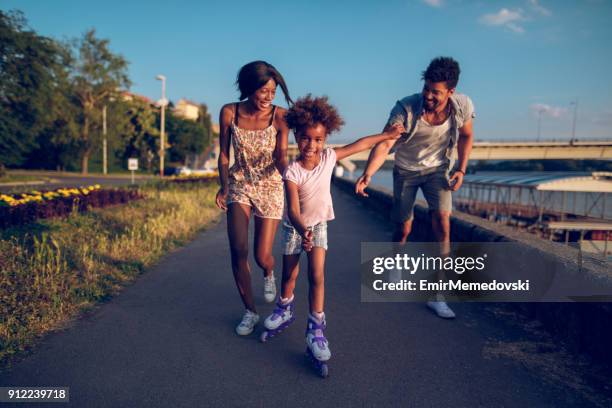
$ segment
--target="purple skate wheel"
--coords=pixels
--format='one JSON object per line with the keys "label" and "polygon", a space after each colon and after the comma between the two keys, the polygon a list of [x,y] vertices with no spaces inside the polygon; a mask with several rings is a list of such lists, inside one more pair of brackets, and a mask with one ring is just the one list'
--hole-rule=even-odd
{"label": "purple skate wheel", "polygon": [[263,343],[265,343],[268,339],[269,336],[268,331],[264,331],[260,336],[260,341]]}
{"label": "purple skate wheel", "polygon": [[322,378],[327,378],[329,374],[329,372],[328,365],[325,363],[321,363],[319,373]]}
{"label": "purple skate wheel", "polygon": [[314,366],[318,373],[320,377],[324,378],[328,378],[329,372],[328,364],[317,359],[315,357],[311,350],[307,346],[306,351],[306,355],[307,357]]}

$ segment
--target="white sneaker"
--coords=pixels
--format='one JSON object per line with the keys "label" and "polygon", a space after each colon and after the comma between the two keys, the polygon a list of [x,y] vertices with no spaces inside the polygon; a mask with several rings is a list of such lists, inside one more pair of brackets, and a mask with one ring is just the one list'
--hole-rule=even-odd
{"label": "white sneaker", "polygon": [[455,318],[455,314],[445,301],[428,301],[427,306],[435,312],[439,317],[447,319],[451,319]]}
{"label": "white sneaker", "polygon": [[273,303],[276,298],[276,289],[274,273],[273,271],[270,277],[264,277],[264,298],[267,303]]}
{"label": "white sneaker", "polygon": [[248,335],[252,333],[255,325],[259,322],[259,315],[247,309],[240,323],[236,328],[236,333],[239,335],[244,336]]}

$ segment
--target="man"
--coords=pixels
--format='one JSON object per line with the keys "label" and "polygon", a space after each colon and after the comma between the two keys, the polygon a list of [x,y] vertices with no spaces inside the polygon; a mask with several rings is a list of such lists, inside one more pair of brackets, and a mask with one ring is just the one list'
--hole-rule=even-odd
{"label": "man", "polygon": [[[450,253],[450,216],[452,208],[451,192],[459,189],[463,182],[473,141],[472,120],[474,116],[474,107],[469,97],[455,92],[460,72],[459,64],[450,57],[434,58],[422,75],[424,85],[421,92],[404,98],[397,102],[391,111],[386,128],[398,122],[404,125],[407,132],[402,138],[379,143],[371,152],[363,175],[356,181],[356,193],[367,197],[365,190],[375,172],[380,168],[391,151],[395,152],[392,219],[395,223],[393,241],[402,244],[406,242],[412,228],[414,205],[418,189],[422,190],[428,204],[434,234],[439,244],[442,257]],[[455,314],[440,295],[434,300],[426,303],[441,318],[454,318]],[[457,162],[453,168],[455,149],[457,153]]]}

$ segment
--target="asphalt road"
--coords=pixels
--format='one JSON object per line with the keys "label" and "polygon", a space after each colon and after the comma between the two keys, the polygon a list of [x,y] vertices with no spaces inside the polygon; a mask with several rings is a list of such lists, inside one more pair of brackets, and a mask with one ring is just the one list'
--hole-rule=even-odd
{"label": "asphalt road", "polygon": [[[113,187],[126,186],[131,184],[131,178],[128,176],[82,176],[78,175],[54,174],[49,173],[40,177],[43,183],[24,183],[21,185],[13,185],[16,183],[11,183],[7,185],[0,184],[0,193],[6,193],[16,191],[47,190],[51,190],[64,187],[73,187],[86,186],[98,184],[102,186]],[[134,180],[136,184],[141,183],[148,179],[139,177]]]}
{"label": "asphalt road", "polygon": [[[328,379],[319,378],[305,358],[304,333],[307,309],[307,281],[304,273],[300,276],[296,293],[297,320],[285,333],[263,345],[257,340],[262,325],[252,336],[238,337],[233,330],[244,312],[231,275],[224,220],[186,247],[172,253],[121,294],[62,331],[47,336],[30,355],[14,363],[11,369],[0,374],[0,386],[70,386],[70,407],[175,407],[240,406],[345,407],[395,406],[408,407],[523,407],[610,406],[609,391],[592,379],[593,367],[560,349],[532,325],[526,325],[500,305],[460,304],[453,306],[459,317],[451,322],[436,317],[421,303],[360,303],[359,242],[388,240],[389,225],[377,214],[355,203],[349,195],[334,189],[336,220],[329,223],[329,248],[326,272],[326,294],[327,334],[333,355]],[[263,280],[259,271],[253,273],[259,311],[263,319],[273,308],[263,302]],[[280,263],[280,233],[274,250]]]}

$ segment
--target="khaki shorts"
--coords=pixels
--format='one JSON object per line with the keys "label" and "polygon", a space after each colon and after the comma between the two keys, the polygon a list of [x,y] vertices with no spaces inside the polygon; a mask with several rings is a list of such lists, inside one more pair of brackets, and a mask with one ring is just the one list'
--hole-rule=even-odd
{"label": "khaki shorts", "polygon": [[443,165],[435,168],[418,171],[411,171],[405,170],[395,167],[393,171],[393,207],[391,217],[394,222],[404,222],[413,218],[413,211],[417,194],[420,187],[427,202],[429,210],[445,211],[452,212],[452,195],[450,190],[447,166]]}
{"label": "khaki shorts", "polygon": [[272,182],[256,184],[252,184],[244,182],[230,182],[228,191],[227,204],[234,203],[240,203],[252,207],[253,215],[263,218],[281,219],[283,215],[284,197],[284,188],[282,182]]}

